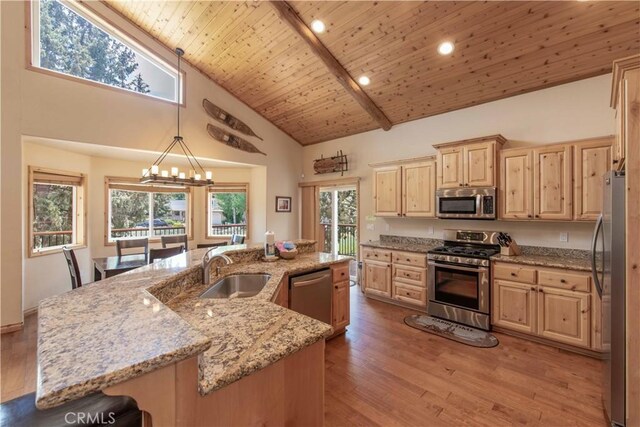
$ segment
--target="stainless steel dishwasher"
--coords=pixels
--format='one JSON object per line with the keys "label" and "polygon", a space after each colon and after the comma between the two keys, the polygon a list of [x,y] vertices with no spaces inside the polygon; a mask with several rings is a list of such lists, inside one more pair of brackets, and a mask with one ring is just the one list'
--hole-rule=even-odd
{"label": "stainless steel dishwasher", "polygon": [[332,275],[330,269],[324,269],[311,273],[297,276],[290,278],[289,291],[289,308],[295,311],[331,325]]}

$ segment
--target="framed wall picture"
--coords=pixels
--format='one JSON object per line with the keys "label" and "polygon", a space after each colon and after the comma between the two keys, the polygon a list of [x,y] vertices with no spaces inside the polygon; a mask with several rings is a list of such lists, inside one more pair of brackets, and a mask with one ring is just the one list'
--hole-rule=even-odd
{"label": "framed wall picture", "polygon": [[275,205],[276,207],[276,212],[291,212],[291,204],[292,198],[290,197],[276,196],[276,201]]}

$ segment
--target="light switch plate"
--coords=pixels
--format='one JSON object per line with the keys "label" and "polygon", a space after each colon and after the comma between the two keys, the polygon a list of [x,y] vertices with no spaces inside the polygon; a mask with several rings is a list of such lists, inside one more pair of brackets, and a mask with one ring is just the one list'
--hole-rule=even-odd
{"label": "light switch plate", "polygon": [[559,237],[560,242],[568,242],[568,233],[566,232],[561,232],[560,235],[560,239]]}
{"label": "light switch plate", "polygon": [[434,234],[434,227],[432,226],[428,226],[427,229],[427,234],[432,235]]}

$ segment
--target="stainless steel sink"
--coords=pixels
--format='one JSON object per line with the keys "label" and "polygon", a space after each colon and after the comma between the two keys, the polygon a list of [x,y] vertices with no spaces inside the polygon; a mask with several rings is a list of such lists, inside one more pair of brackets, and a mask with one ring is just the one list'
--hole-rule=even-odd
{"label": "stainless steel sink", "polygon": [[270,278],[270,274],[237,274],[224,277],[218,280],[198,298],[216,298],[220,299],[243,298],[254,296],[258,294],[264,287]]}

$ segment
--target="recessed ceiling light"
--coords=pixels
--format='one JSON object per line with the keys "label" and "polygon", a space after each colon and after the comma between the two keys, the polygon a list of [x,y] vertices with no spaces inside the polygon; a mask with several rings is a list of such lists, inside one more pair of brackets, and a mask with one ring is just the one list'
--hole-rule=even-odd
{"label": "recessed ceiling light", "polygon": [[366,76],[364,75],[359,77],[358,81],[360,85],[366,86],[370,84],[370,79]]}
{"label": "recessed ceiling light", "polygon": [[311,24],[311,29],[316,33],[323,33],[325,30],[325,25],[322,21],[315,19],[317,20],[312,21]]}
{"label": "recessed ceiling light", "polygon": [[451,41],[446,41],[441,43],[438,47],[438,53],[442,55],[447,55],[451,54],[454,50],[454,45]]}

